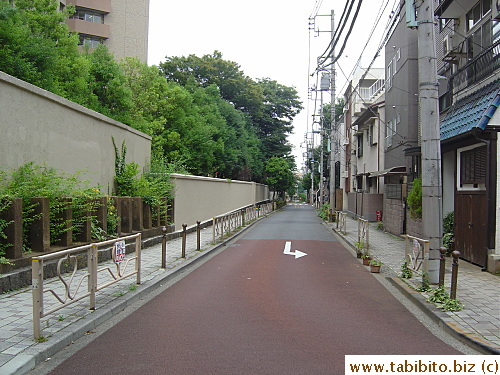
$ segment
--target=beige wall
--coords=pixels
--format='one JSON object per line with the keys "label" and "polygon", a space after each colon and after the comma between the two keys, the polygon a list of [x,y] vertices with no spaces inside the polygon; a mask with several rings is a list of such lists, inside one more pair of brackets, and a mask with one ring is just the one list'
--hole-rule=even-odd
{"label": "beige wall", "polygon": [[111,7],[111,12],[105,16],[105,23],[110,25],[110,37],[105,43],[114,55],[117,61],[126,57],[136,57],[143,62],[147,62],[148,40],[149,16],[149,0],[112,0]]}
{"label": "beige wall", "polygon": [[204,221],[210,219],[215,216],[226,213],[241,207],[265,200],[269,198],[269,191],[267,186],[251,182],[238,181],[176,174],[172,174],[171,177],[175,185],[175,214],[174,221],[176,225],[176,229],[181,229],[181,225],[185,222],[189,226],[195,224],[197,220]]}
{"label": "beige wall", "polygon": [[101,185],[103,193],[111,193],[113,188],[115,154],[112,142],[113,136],[119,147],[124,139],[127,147],[127,162],[135,162],[142,167],[149,162],[151,143],[150,137],[125,125],[51,93],[1,72],[0,73],[0,170],[14,169],[28,162],[34,161],[38,164],[45,164],[69,173],[83,170],[88,171],[83,178],[91,180],[91,186]]}

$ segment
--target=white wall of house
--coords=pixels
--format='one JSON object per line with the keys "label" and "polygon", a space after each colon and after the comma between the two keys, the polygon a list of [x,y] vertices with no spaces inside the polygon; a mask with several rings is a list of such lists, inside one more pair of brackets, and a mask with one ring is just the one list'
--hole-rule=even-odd
{"label": "white wall of house", "polygon": [[442,154],[442,161],[443,169],[442,167],[443,179],[443,194],[442,192],[443,200],[443,213],[444,217],[447,213],[454,211],[454,202],[455,180],[455,151],[450,152]]}

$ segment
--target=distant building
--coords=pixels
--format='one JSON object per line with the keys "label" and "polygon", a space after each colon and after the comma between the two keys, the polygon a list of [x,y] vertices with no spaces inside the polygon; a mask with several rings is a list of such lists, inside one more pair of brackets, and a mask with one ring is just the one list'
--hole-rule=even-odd
{"label": "distant building", "polygon": [[80,44],[94,48],[99,44],[105,44],[114,55],[117,61],[126,57],[136,57],[143,62],[147,62],[149,15],[149,0],[60,0],[62,10],[67,4],[73,4],[76,8],[76,12],[67,22],[71,30],[78,32],[80,36]]}

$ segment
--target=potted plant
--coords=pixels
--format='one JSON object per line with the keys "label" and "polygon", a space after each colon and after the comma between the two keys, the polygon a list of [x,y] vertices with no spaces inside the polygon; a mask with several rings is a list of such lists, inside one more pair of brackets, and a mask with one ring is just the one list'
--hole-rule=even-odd
{"label": "potted plant", "polygon": [[372,259],[368,253],[365,253],[361,255],[362,261],[363,261],[363,265],[368,266],[370,261],[372,260],[370,259]]}
{"label": "potted plant", "polygon": [[374,259],[369,261],[370,269],[372,273],[379,273],[382,264],[383,263],[379,260]]}
{"label": "potted plant", "polygon": [[356,252],[357,258],[362,258],[364,246],[364,242],[362,239],[359,241],[355,241],[354,245],[355,245]]}

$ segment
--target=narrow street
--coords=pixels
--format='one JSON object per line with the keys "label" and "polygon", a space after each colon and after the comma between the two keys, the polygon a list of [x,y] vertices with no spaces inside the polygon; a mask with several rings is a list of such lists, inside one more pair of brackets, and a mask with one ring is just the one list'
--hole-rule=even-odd
{"label": "narrow street", "polygon": [[365,355],[390,354],[462,354],[444,343],[431,333],[342,246],[321,222],[312,206],[290,205],[247,231],[224,250],[122,320],[56,367],[50,374],[232,374],[340,374],[344,372],[344,355],[349,354]]}

